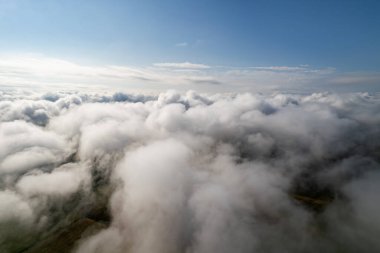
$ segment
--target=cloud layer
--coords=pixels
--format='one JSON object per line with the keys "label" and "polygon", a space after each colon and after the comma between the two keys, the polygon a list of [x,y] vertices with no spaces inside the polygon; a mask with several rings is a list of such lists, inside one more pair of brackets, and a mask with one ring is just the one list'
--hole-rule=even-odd
{"label": "cloud layer", "polygon": [[331,67],[319,68],[314,68],[307,65],[295,66],[261,66],[247,67],[213,66],[202,63],[182,62],[167,62],[155,63],[146,66],[110,65],[102,65],[92,66],[40,55],[30,54],[28,55],[9,55],[1,56],[0,63],[0,90],[10,89],[14,87],[40,89],[53,89],[89,90],[106,91],[110,89],[138,92],[145,91],[162,91],[173,88],[182,91],[192,89],[204,92],[270,92],[277,91],[284,92],[307,93],[315,92],[322,89],[337,92],[346,91],[362,91],[380,92],[380,74],[376,72],[369,73],[363,72],[341,72]]}
{"label": "cloud layer", "polygon": [[[195,252],[378,252],[380,227],[378,195],[380,191],[380,134],[380,98],[364,93],[341,95],[317,93],[305,96],[280,94],[264,95],[245,93],[230,95],[221,94],[201,95],[192,91],[182,94],[171,91],[152,96],[117,93],[110,95],[82,93],[24,93],[7,91],[0,94],[0,252],[20,252],[81,217],[86,217],[96,207],[102,206],[110,212],[111,220],[107,227],[95,234],[79,241],[73,250],[81,253],[120,252]],[[275,71],[299,71],[280,68]]]}

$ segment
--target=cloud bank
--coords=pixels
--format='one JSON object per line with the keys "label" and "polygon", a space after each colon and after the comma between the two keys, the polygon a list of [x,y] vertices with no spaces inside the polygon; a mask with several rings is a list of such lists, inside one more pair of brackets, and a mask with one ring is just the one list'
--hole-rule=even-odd
{"label": "cloud bank", "polygon": [[324,93],[308,95],[288,95],[279,93],[268,95],[244,93],[227,95],[223,94],[201,95],[191,91],[183,94],[171,91],[152,96],[117,93],[110,95],[82,93],[24,93],[8,91],[0,93],[0,252],[22,252],[83,217],[90,217],[95,209],[104,208],[111,218],[103,229],[78,241],[72,250],[79,253],[134,252],[190,252],[379,252],[380,221],[379,217],[380,167],[380,97],[365,93],[339,95]]}

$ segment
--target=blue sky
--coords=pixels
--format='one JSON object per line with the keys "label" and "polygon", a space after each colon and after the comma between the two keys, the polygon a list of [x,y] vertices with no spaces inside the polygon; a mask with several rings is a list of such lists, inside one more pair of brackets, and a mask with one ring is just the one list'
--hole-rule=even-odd
{"label": "blue sky", "polygon": [[[138,1],[104,0],[0,0],[0,53],[3,57],[3,67],[17,56],[18,62],[23,57],[57,59],[84,66],[119,66],[139,68],[160,73],[153,69],[163,63],[167,63],[165,72],[176,63],[181,64],[174,69],[189,70],[187,63],[209,66],[205,68],[190,68],[193,79],[197,69],[197,76],[208,77],[203,81],[212,80],[211,84],[237,81],[227,74],[238,69],[242,75],[248,71],[272,71],[276,73],[285,71],[306,70],[309,74],[318,71],[333,73],[334,78],[351,78],[347,90],[355,89],[353,80],[366,84],[363,89],[377,90],[379,85],[380,59],[380,1],[372,0],[271,0],[233,1],[199,0],[194,1],[174,0],[142,0]],[[325,76],[317,80],[328,83]],[[261,79],[254,78],[254,83],[259,83]],[[126,87],[132,82],[125,81]],[[247,78],[245,86],[250,82]]]}

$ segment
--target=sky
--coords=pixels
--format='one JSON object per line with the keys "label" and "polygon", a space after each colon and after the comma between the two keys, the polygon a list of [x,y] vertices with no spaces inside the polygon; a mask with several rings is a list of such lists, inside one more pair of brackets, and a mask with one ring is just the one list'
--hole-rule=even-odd
{"label": "sky", "polygon": [[323,90],[348,91],[380,91],[380,2],[373,0],[324,0],[320,1],[282,0],[223,1],[209,0],[182,1],[168,0],[159,1],[149,0],[140,1],[62,0],[0,0],[0,86],[7,87],[64,85],[102,87],[112,86],[121,89],[190,89],[210,91],[237,91],[286,90],[308,91]]}
{"label": "sky", "polygon": [[380,104],[380,0],[90,0],[0,0],[0,252],[59,252],[62,244],[76,253],[209,253],[346,252],[380,253],[380,140]]}

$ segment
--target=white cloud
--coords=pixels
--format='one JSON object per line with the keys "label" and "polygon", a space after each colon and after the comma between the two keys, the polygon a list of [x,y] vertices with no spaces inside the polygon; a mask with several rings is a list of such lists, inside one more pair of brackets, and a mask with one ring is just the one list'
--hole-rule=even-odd
{"label": "white cloud", "polygon": [[359,83],[366,84],[370,83],[380,85],[380,73],[374,72],[369,72],[359,73],[356,72],[352,73],[346,73],[342,75],[336,77],[331,80],[332,83],[344,85],[357,84]]}
{"label": "white cloud", "polygon": [[[351,94],[339,95],[323,93],[308,95],[289,95],[278,93],[269,95],[245,93],[201,95],[193,91],[182,94],[172,90],[155,96],[132,95],[121,93],[112,95],[104,94],[51,92],[47,94],[0,92],[0,108],[5,101],[11,113],[2,115],[9,110],[0,111],[0,194],[0,227],[0,252],[20,252],[9,248],[15,246],[27,249],[31,233],[39,238],[59,232],[59,228],[88,216],[89,209],[108,206],[112,219],[108,226],[88,239],[79,241],[77,252],[83,253],[98,252],[188,252],[192,253],[213,252],[338,252],[379,252],[378,232],[380,224],[376,218],[380,209],[377,199],[380,185],[379,143],[374,140],[380,139],[380,98],[366,94]],[[322,210],[315,210],[294,198],[296,194],[327,203]],[[45,117],[43,122],[33,116],[37,110]]]}
{"label": "white cloud", "polygon": [[86,173],[84,168],[74,164],[66,164],[61,167],[56,169],[50,173],[43,173],[40,171],[25,176],[20,179],[17,183],[16,187],[23,195],[32,197],[41,196],[47,195],[60,197],[65,196],[69,196],[79,190],[80,184],[84,182],[84,177]]}
{"label": "white cloud", "polygon": [[187,62],[180,62],[178,63],[157,63],[153,64],[154,66],[162,68],[166,68],[181,69],[209,69],[210,67],[210,66],[203,64],[199,64]]}
{"label": "white cloud", "polygon": [[[122,65],[105,65],[93,66],[80,64],[65,60],[37,55],[9,56],[0,57],[0,89],[16,89],[34,88],[47,89],[86,90],[90,89],[95,90],[124,90],[142,92],[142,91],[155,92],[173,88],[180,90],[194,89],[205,92],[258,91],[264,92],[271,91],[291,91],[306,92],[330,89],[331,90],[354,90],[358,91],[374,90],[380,91],[380,74],[376,72],[372,73],[365,73],[359,72],[347,73],[339,72],[333,68],[313,68],[307,65],[293,66],[230,67],[212,66],[200,63],[182,62],[168,62],[156,63],[151,66],[141,67]],[[348,84],[345,89],[341,84]]]}

